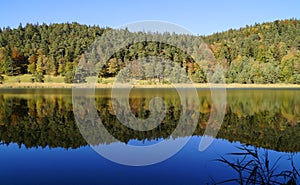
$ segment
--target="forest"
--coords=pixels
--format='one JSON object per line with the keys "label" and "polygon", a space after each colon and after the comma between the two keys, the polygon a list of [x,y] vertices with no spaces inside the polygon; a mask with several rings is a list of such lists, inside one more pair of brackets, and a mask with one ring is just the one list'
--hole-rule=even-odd
{"label": "forest", "polygon": [[[259,84],[289,83],[296,84],[300,84],[300,20],[290,19],[251,25],[205,36],[178,35],[169,33],[169,39],[184,42],[187,48],[191,48],[194,52],[200,51],[201,47],[192,48],[195,38],[201,38],[215,57],[209,63],[222,65],[226,83]],[[31,82],[45,82],[45,76],[50,77],[63,77],[65,83],[70,83],[74,82],[76,67],[81,60],[86,58],[85,53],[94,41],[102,35],[112,30],[111,28],[105,27],[81,25],[76,22],[72,23],[50,24],[32,24],[20,25],[16,28],[5,27],[0,30],[0,83],[6,83],[6,79],[11,76],[21,76],[26,74],[31,76]],[[200,83],[204,83],[208,82],[206,73],[204,71],[203,67],[198,65],[194,58],[190,56],[185,52],[166,44],[155,42],[137,42],[134,44],[129,45],[110,56],[98,73],[99,83],[101,83],[103,78],[115,77],[122,68],[129,65],[135,66],[142,61],[138,59],[149,56],[162,56],[167,60],[176,62],[180,65],[193,82]],[[143,66],[139,71],[139,77],[143,80],[148,80],[159,79],[159,83],[165,83],[164,78],[169,75],[176,75],[182,71],[171,74],[167,66],[157,62],[151,67]],[[142,38],[146,35],[152,34],[151,37],[159,37],[159,33],[137,33],[137,37]],[[125,36],[131,34],[127,29],[119,31]],[[154,69],[159,71],[160,75],[152,75]],[[78,83],[85,82],[85,80],[79,80]],[[107,46],[108,48],[110,43],[106,42]]]}

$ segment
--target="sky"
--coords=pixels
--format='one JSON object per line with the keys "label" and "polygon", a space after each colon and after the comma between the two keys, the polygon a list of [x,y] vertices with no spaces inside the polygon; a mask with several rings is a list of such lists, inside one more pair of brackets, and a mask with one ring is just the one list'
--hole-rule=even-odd
{"label": "sky", "polygon": [[205,1],[199,0],[143,0],[84,0],[51,0],[47,1],[35,0],[3,0],[0,4],[1,9],[0,14],[0,28],[8,26],[12,28],[17,27],[21,22],[23,26],[27,23],[54,23],[77,22],[81,24],[94,25],[98,25],[102,27],[109,27],[116,28],[129,23],[146,20],[153,20],[164,21],[176,24],[184,28],[197,35],[206,35],[217,32],[225,31],[231,28],[238,28],[257,23],[272,21],[279,19],[286,19],[295,18],[300,19],[300,0],[257,0],[246,1],[238,0],[209,0]]}

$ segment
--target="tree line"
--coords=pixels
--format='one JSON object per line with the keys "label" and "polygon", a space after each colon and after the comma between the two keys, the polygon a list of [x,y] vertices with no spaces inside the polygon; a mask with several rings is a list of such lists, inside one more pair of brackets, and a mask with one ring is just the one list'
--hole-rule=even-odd
{"label": "tree line", "polygon": [[[117,51],[105,61],[102,68],[98,73],[99,78],[115,77],[124,67],[129,65],[138,66],[142,58],[154,56],[161,56],[167,61],[173,61],[181,66],[186,73],[194,82],[203,83],[207,82],[207,77],[206,72],[189,53],[203,52],[201,46],[202,43],[194,43],[200,38],[206,43],[207,47],[212,53],[214,57],[208,56],[202,56],[210,61],[210,66],[217,65],[222,65],[224,70],[220,72],[225,76],[226,83],[300,83],[300,20],[291,19],[289,20],[281,20],[249,26],[235,30],[231,29],[227,31],[206,36],[201,36],[181,35],[169,33],[148,33],[140,32],[133,35],[137,38],[137,42],[129,45]],[[102,35],[112,30],[111,28],[102,28],[98,26],[93,26],[81,25],[77,23],[48,24],[31,24],[29,23],[24,26],[20,24],[17,28],[12,29],[9,27],[0,28],[0,72],[1,76],[0,80],[3,81],[3,75],[10,76],[15,76],[25,74],[32,74],[32,82],[44,82],[44,75],[65,77],[65,82],[72,83],[74,79],[75,71],[76,67],[80,61],[86,58],[85,54],[93,42]],[[142,74],[132,74],[136,76],[139,75],[140,79],[150,80],[157,79],[161,80],[170,73],[168,66],[160,64],[162,62],[157,62],[152,66],[142,65],[140,70],[130,71]],[[141,39],[148,37],[159,38],[161,35],[166,36],[170,42],[177,41],[183,43],[186,51],[183,51],[177,48],[164,43],[156,42],[146,42]],[[119,32],[121,37],[125,37],[132,34],[126,29]],[[104,47],[109,47],[111,43],[108,40],[100,44]],[[78,82],[85,82],[85,80],[78,80]],[[160,72],[160,76],[155,74]],[[84,77],[89,74],[83,74]]]}
{"label": "tree line", "polygon": [[244,83],[300,83],[300,21],[295,19],[288,20],[278,20],[271,22],[249,26],[235,30],[231,29],[221,33],[217,33],[204,37],[204,40],[208,43],[216,58],[224,62],[228,69],[226,75],[227,82]]}

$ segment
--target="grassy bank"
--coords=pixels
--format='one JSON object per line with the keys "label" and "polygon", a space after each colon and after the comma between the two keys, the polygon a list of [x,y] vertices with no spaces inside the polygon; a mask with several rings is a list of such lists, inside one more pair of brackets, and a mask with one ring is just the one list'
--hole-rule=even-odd
{"label": "grassy bank", "polygon": [[[91,87],[100,88],[112,88],[114,84],[100,84],[98,83],[94,85],[92,84],[77,84],[57,83],[7,83],[3,84],[0,84],[0,89],[17,88],[74,88],[72,87],[79,88],[93,88]],[[193,88],[191,87],[200,88],[226,88],[230,89],[249,88],[253,88],[257,89],[262,88],[287,88],[300,89],[300,85],[292,84],[196,84],[190,85],[182,84],[178,84],[177,87],[182,88]],[[132,87],[137,88],[174,88],[174,86],[167,84],[160,84],[158,85],[135,85]]]}
{"label": "grassy bank", "polygon": [[[115,80],[115,78],[105,78],[101,79],[101,83],[96,83],[94,86],[92,83],[80,84],[74,84],[64,83],[64,77],[60,76],[45,76],[45,82],[43,83],[32,82],[31,75],[22,75],[18,76],[4,76],[4,80],[3,84],[0,84],[0,88],[64,88],[83,87],[90,88],[88,87],[103,88],[112,88]],[[284,83],[278,84],[240,84],[236,83],[228,84],[209,84],[207,83],[203,84],[197,83],[192,84],[194,85],[181,84],[177,84],[177,87],[184,88],[189,88],[193,87],[198,88],[300,88],[300,84],[282,84]],[[174,86],[170,84],[162,84],[157,81],[153,82],[143,80],[137,82],[132,86],[135,88],[174,88]],[[87,78],[87,82],[94,82],[93,78]]]}

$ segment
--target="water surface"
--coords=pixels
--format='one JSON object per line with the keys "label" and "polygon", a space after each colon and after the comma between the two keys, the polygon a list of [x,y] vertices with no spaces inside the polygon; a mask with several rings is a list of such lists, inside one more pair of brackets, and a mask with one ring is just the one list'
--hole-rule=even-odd
{"label": "water surface", "polygon": [[[291,169],[291,161],[293,161],[296,168],[300,168],[300,111],[300,90],[274,90],[266,89],[254,90],[248,89],[227,91],[227,104],[225,117],[217,138],[207,150],[200,152],[198,146],[207,124],[212,106],[212,102],[209,90],[198,90],[200,104],[198,124],[192,138],[182,150],[166,161],[153,165],[141,167],[130,167],[114,163],[102,157],[92,150],[82,136],[74,119],[72,100],[72,91],[67,89],[15,89],[11,90],[0,90],[0,149],[1,157],[0,180],[2,184],[141,184],[209,184],[236,177],[237,173],[225,164],[216,160],[223,157],[234,162],[235,156],[225,154],[241,151],[235,147],[246,146],[250,149],[257,149],[261,156],[268,152],[270,164],[274,164],[277,158],[282,157],[278,164],[278,172]],[[149,103],[152,98],[158,96],[164,99],[166,114],[161,124],[152,130],[144,131],[136,131],[121,124],[118,120],[113,109],[109,90],[96,90],[95,96],[96,108],[103,123],[107,130],[121,142],[131,145],[150,145],[165,140],[179,140],[190,135],[183,132],[171,138],[169,137],[176,127],[180,116],[181,108],[180,98],[175,90],[159,89],[135,89],[131,92],[129,101],[132,114],[138,118],[145,119],[149,117]],[[115,143],[104,138],[92,140],[101,147],[106,147]],[[195,111],[193,107],[190,107],[191,111]],[[284,179],[277,179],[278,182]]]}

